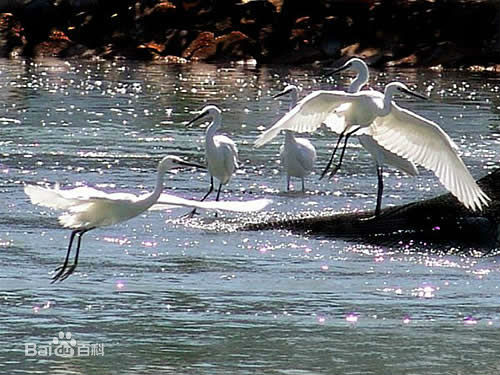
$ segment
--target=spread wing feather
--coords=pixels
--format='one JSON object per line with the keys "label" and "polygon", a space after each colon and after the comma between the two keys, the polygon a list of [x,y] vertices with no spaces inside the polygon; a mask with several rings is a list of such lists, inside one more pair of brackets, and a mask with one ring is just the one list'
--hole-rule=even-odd
{"label": "spread wing feather", "polygon": [[435,123],[398,106],[393,102],[391,111],[389,115],[377,118],[371,126],[371,132],[373,137],[380,145],[402,157],[433,171],[444,186],[466,206],[474,211],[479,210],[488,205],[489,197],[481,190],[457,153],[457,146],[441,128]]}
{"label": "spread wing feather", "polygon": [[[260,147],[269,142],[283,130],[291,130],[298,133],[311,132],[315,131],[338,107],[347,102],[348,103],[355,98],[358,94],[351,94],[341,91],[333,91],[319,90],[311,93],[298,102],[296,106],[286,114],[270,128],[262,133],[255,142],[255,147]],[[335,125],[336,128],[341,126],[338,122]],[[338,117],[337,121],[342,121],[342,117]]]}

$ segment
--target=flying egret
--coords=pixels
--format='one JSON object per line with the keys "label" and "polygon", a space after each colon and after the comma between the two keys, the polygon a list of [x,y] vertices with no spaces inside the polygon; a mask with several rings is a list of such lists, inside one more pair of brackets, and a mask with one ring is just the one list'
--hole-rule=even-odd
{"label": "flying egret", "polygon": [[[396,154],[389,151],[382,147],[368,134],[361,134],[357,136],[360,143],[369,153],[375,162],[378,180],[377,199],[375,212],[376,216],[380,213],[383,193],[383,168],[384,164],[388,164],[397,169],[406,173],[411,176],[419,175],[414,163]],[[352,70],[356,73],[356,77],[351,83],[347,90],[348,93],[354,93],[359,92],[368,81],[369,77],[369,71],[368,67],[364,61],[358,58],[351,58],[344,64],[330,73],[331,74],[337,73],[346,70]],[[330,160],[321,177],[325,175],[333,160],[334,152]],[[333,120],[339,121],[334,118]]]}
{"label": "flying egret", "polygon": [[[214,177],[219,180],[219,186],[216,197],[217,202],[219,199],[222,186],[228,184],[233,174],[238,166],[238,151],[234,142],[226,136],[222,135],[216,135],[217,130],[221,127],[221,110],[214,105],[209,105],[204,107],[201,111],[195,118],[188,122],[187,126],[203,118],[208,117],[212,121],[206,130],[205,141],[205,156],[208,169],[210,176],[210,189],[200,201],[204,201],[212,192],[214,188]],[[196,212],[196,208],[190,213],[191,217]]]}
{"label": "flying egret", "polygon": [[[302,185],[302,192],[305,192],[304,177],[310,174],[313,170],[316,157],[316,150],[309,140],[304,138],[296,138],[291,130],[285,130],[285,139],[284,143],[280,148],[280,157],[281,163],[286,172],[287,180],[287,191],[290,191],[290,177],[297,177],[301,179]],[[284,90],[273,96],[276,98],[289,94],[291,95],[290,110],[296,105],[298,97],[298,88],[294,85],[287,85]]]}
{"label": "flying egret", "polygon": [[[178,167],[204,167],[197,164],[186,162],[175,156],[170,155],[162,159],[159,164],[156,184],[154,192],[140,196],[128,193],[108,193],[89,187],[80,187],[72,189],[61,190],[58,186],[54,188],[47,188],[35,185],[26,185],[24,190],[33,204],[65,211],[59,218],[60,225],[72,229],[66,256],[63,265],[55,270],[56,274],[52,278],[52,282],[64,280],[74,272],[77,266],[82,235],[93,229],[123,222],[139,215],[149,209],[163,209],[177,207],[187,207],[205,209],[216,209],[241,212],[257,211],[268,205],[271,201],[267,199],[262,199],[246,202],[201,202],[184,199],[166,194],[162,194],[164,174],[169,170]],[[77,246],[73,264],[68,268],[69,259],[74,239],[78,235]]]}
{"label": "flying egret", "polygon": [[419,97],[425,97],[408,89],[402,82],[392,82],[385,86],[384,94],[376,91],[363,91],[355,93],[321,90],[313,92],[298,102],[294,108],[258,137],[255,144],[258,148],[273,139],[282,130],[292,130],[298,132],[313,132],[330,116],[334,116],[335,120],[328,123],[331,128],[338,133],[351,134],[368,134],[380,145],[391,152],[433,171],[444,186],[468,208],[474,211],[488,205],[488,196],[480,189],[457,153],[457,147],[445,132],[435,123],[399,106],[391,101],[396,93],[404,93]]}

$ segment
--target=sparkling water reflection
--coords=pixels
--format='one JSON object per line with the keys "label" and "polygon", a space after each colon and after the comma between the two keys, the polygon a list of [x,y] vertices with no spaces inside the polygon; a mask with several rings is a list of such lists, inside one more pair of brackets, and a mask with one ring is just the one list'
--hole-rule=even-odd
{"label": "sparkling water reflection", "polygon": [[[150,212],[122,225],[97,230],[84,238],[78,272],[63,283],[50,285],[50,273],[63,259],[69,233],[58,226],[55,212],[30,205],[22,191],[22,183],[44,181],[70,187],[87,184],[111,191],[117,189],[138,192],[152,189],[157,160],[168,152],[203,162],[203,127],[184,127],[194,111],[211,102],[224,109],[222,130],[238,143],[242,165],[222,195],[230,199],[273,198],[272,214],[297,214],[370,209],[374,206],[376,179],[371,159],[354,140],[349,146],[344,166],[333,181],[318,181],[318,175],[336,139],[323,130],[309,137],[319,151],[317,171],[307,179],[307,194],[284,194],[285,182],[277,161],[280,139],[257,151],[251,146],[258,133],[282,115],[287,106],[271,98],[289,82],[301,87],[303,95],[317,88],[345,87],[352,76],[324,79],[320,69],[204,65],[172,66],[123,62],[89,62],[46,60],[35,63],[4,60],[0,62],[0,117],[1,133],[0,190],[5,200],[0,213],[0,373],[129,374],[186,373],[208,374],[303,373],[403,374],[498,373],[500,311],[498,307],[500,266],[496,257],[438,255],[441,249],[419,243],[386,247],[293,234],[285,231],[237,232],[233,224],[247,218],[227,214],[217,219],[208,214],[187,223],[179,218],[185,211]],[[422,102],[401,98],[401,104],[441,124],[459,146],[462,156],[476,178],[498,166],[500,137],[500,81],[496,75],[409,70],[377,73],[369,84],[378,89],[394,78],[430,95],[433,100]],[[435,177],[424,170],[414,179],[391,170],[386,170],[384,206],[428,198],[445,191]],[[25,357],[25,343],[47,344],[63,330],[78,341],[104,344],[104,356],[72,357]],[[206,191],[208,175],[193,171],[168,176],[167,188],[182,197],[201,197]]]}

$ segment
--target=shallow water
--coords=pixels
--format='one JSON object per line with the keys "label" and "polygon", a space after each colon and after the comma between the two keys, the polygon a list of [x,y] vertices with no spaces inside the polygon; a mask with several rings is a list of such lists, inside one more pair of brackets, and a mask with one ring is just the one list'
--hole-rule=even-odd
{"label": "shallow water", "polygon": [[[288,82],[301,86],[303,95],[317,88],[346,87],[352,75],[325,79],[321,70],[279,67],[223,66],[208,65],[170,66],[149,64],[47,60],[36,62],[0,60],[0,121],[1,129],[0,192],[3,197],[0,219],[0,373],[123,374],[191,373],[202,374],[490,374],[500,372],[498,256],[439,255],[440,248],[419,244],[391,248],[294,234],[281,230],[242,232],[217,229],[215,224],[257,219],[268,214],[343,211],[374,208],[377,179],[371,159],[354,139],[349,145],[346,160],[337,177],[330,181],[317,180],[336,138],[323,130],[309,137],[319,151],[316,172],[306,180],[307,194],[284,194],[285,179],[276,160],[281,138],[257,151],[251,146],[257,135],[285,112],[289,102],[270,98]],[[56,212],[31,205],[21,189],[26,182],[60,183],[64,187],[88,185],[108,190],[151,191],[158,159],[169,152],[203,163],[203,127],[197,124],[186,129],[185,124],[205,103],[215,103],[223,109],[223,129],[239,146],[241,167],[223,193],[225,199],[273,198],[274,202],[266,213],[247,216],[205,214],[189,222],[178,218],[187,211],[149,212],[126,223],[93,231],[84,236],[77,273],[61,283],[49,284],[52,271],[63,261],[70,232],[59,227]],[[396,78],[431,96],[431,101],[398,98],[401,104],[439,123],[458,144],[465,163],[477,179],[498,166],[500,137],[500,81],[497,75],[409,70],[377,73],[370,83],[375,89]],[[434,175],[424,170],[414,179],[387,168],[385,178],[384,206],[428,198],[444,192]],[[190,198],[200,198],[208,189],[208,176],[203,172],[192,170],[169,175],[168,192]],[[77,341],[72,356],[26,355],[26,348],[61,347],[52,341],[62,331]],[[87,343],[97,352],[84,352]]]}

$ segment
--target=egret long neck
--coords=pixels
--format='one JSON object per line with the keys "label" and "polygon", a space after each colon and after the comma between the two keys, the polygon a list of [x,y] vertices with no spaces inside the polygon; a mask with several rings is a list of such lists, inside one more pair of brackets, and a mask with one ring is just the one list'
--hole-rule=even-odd
{"label": "egret long neck", "polygon": [[396,90],[392,87],[388,86],[385,87],[384,94],[383,107],[378,111],[377,115],[381,117],[388,115],[391,111],[392,102],[393,94],[394,96]]}
{"label": "egret long neck", "polygon": [[359,92],[364,85],[368,82],[369,78],[369,72],[367,68],[363,68],[358,71],[357,70],[357,75],[356,77],[351,83],[348,89],[348,93],[355,93]]}
{"label": "egret long neck", "polygon": [[206,131],[206,142],[213,142],[213,138],[215,135],[221,124],[221,116],[219,115],[215,115],[212,122],[208,127]]}
{"label": "egret long neck", "polygon": [[165,172],[165,170],[161,169],[158,170],[158,171],[156,183],[155,187],[152,193],[147,196],[139,201],[135,203],[140,204],[144,211],[149,209],[150,207],[156,203],[160,196],[163,190],[164,185],[163,183]]}

